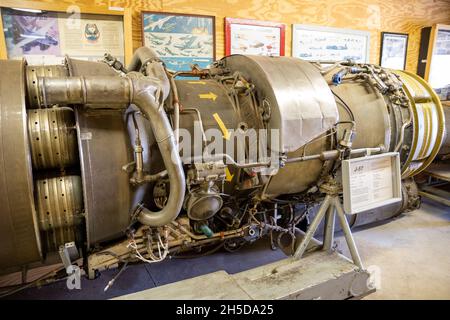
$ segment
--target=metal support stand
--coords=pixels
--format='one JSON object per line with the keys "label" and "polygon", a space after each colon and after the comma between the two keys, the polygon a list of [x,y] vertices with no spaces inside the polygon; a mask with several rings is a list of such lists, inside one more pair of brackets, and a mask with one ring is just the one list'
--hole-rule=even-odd
{"label": "metal support stand", "polygon": [[317,214],[313,220],[300,244],[297,248],[293,256],[294,259],[300,259],[303,255],[322,220],[325,216],[325,229],[323,243],[323,250],[331,252],[334,238],[335,217],[336,213],[340,222],[353,262],[357,266],[362,270],[364,269],[347,220],[342,206],[340,201],[339,194],[340,188],[334,179],[330,179],[320,187],[321,192],[326,194],[325,198]]}

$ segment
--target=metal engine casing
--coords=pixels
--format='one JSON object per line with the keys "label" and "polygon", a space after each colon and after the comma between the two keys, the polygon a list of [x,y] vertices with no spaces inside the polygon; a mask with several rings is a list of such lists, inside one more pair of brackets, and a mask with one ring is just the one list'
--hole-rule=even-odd
{"label": "metal engine casing", "polygon": [[[138,207],[154,205],[154,182],[138,186],[130,183],[130,168],[136,160],[132,149],[138,130],[143,149],[144,171],[153,175],[164,170],[164,165],[151,124],[134,105],[67,105],[47,105],[39,85],[49,78],[99,77],[122,78],[126,76],[104,62],[89,62],[67,58],[65,66],[28,67],[24,61],[1,61],[0,92],[0,169],[2,173],[0,184],[1,218],[6,222],[0,226],[0,269],[19,266],[40,260],[65,242],[78,241],[88,253],[95,246],[123,237]],[[335,142],[329,133],[338,121],[349,120],[347,107],[353,111],[356,128],[355,148],[373,148],[382,146],[385,151],[399,151],[402,157],[403,177],[408,178],[424,169],[434,158],[442,144],[444,133],[444,118],[441,105],[427,84],[409,73],[397,72],[396,81],[406,86],[383,92],[363,79],[352,80],[333,87],[330,77],[308,62],[293,58],[233,55],[218,61],[202,79],[175,80],[181,107],[179,127],[194,132],[194,123],[200,115],[204,129],[274,129],[279,129],[279,157],[289,159],[329,151]],[[284,195],[307,193],[334,168],[334,160],[316,159],[307,161],[287,163],[272,175],[264,176],[230,166],[214,176],[215,187],[205,188],[204,181],[193,181],[192,195],[186,194],[184,208],[188,211],[206,195],[216,208],[222,206],[217,186],[221,182],[227,194],[246,197],[255,190],[262,189],[265,200]],[[163,106],[174,124],[172,105],[174,98],[172,93]],[[404,208],[403,204],[385,211],[382,216],[392,216]],[[376,69],[387,83],[395,73]],[[200,217],[210,218],[217,212],[211,213],[206,210]],[[207,93],[212,99],[201,98]],[[199,217],[188,213],[193,220]],[[109,94],[106,88],[101,94]]]}

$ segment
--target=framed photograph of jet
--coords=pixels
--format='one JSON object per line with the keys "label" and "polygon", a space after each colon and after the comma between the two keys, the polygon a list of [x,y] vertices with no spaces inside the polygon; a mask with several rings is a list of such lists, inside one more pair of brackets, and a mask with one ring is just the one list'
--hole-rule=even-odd
{"label": "framed photograph of jet", "polygon": [[64,56],[68,55],[74,58],[95,61],[103,59],[105,53],[107,52],[124,62],[124,30],[123,13],[103,14],[78,13],[75,17],[71,13],[33,9],[11,8],[1,7],[1,18],[7,59],[17,59],[26,58],[28,63],[32,65],[61,64],[64,60]]}
{"label": "framed photograph of jet", "polygon": [[358,63],[369,63],[370,41],[370,32],[357,30],[329,27],[311,25],[293,24],[293,56],[305,60],[325,62],[332,62],[346,60],[352,60]]}
{"label": "framed photograph of jet", "polygon": [[260,55],[269,56],[285,56],[285,24],[276,22],[231,18],[225,18],[225,55],[236,54]]}
{"label": "framed photograph of jet", "polygon": [[192,15],[175,13],[151,12],[142,12],[142,33],[143,45],[152,48],[164,62],[168,70],[172,72],[191,70],[191,65],[197,65],[201,68],[208,68],[215,59],[215,16]]}

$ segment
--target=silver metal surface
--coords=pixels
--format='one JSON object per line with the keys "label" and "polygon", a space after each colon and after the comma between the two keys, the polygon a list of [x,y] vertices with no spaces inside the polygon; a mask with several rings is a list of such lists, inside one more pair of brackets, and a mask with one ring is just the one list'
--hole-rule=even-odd
{"label": "silver metal surface", "polygon": [[255,85],[260,100],[266,100],[271,109],[271,117],[267,128],[280,130],[280,152],[292,152],[297,150],[308,142],[330,129],[338,121],[338,113],[335,101],[324,79],[316,68],[308,62],[287,57],[275,57],[253,56],[233,55],[222,59],[225,65],[232,72],[239,72],[249,81]]}
{"label": "silver metal surface", "polygon": [[330,90],[336,93],[342,100],[336,99],[337,104],[339,108],[340,120],[351,120],[350,116],[343,106],[343,102],[349,106],[354,116],[354,120],[356,124],[356,135],[353,141],[353,148],[358,148],[377,147],[382,145],[389,149],[392,143],[394,146],[395,130],[392,126],[389,114],[389,108],[383,96],[374,88],[364,81],[351,81],[345,82],[337,86],[330,86]]}

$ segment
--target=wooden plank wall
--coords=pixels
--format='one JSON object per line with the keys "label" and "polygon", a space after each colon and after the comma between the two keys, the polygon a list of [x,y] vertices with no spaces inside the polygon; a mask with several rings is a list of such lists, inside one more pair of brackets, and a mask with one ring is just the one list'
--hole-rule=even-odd
{"label": "wooden plank wall", "polygon": [[[134,50],[141,45],[141,23],[140,10],[147,10],[212,15],[216,16],[216,54],[218,59],[224,55],[224,17],[232,17],[279,21],[287,24],[286,47],[286,55],[291,55],[292,23],[311,24],[371,31],[371,40],[370,63],[379,63],[380,32],[384,31],[410,33],[407,62],[407,71],[416,72],[421,28],[437,23],[450,24],[450,0],[37,0],[32,2],[49,4],[53,3],[59,6],[77,4],[82,7],[89,8],[95,8],[122,7],[131,9],[132,23],[132,41]],[[14,1],[19,5],[21,0]]]}

